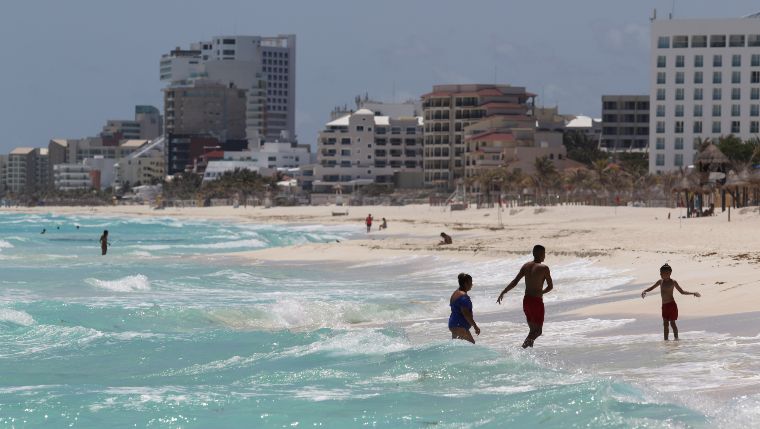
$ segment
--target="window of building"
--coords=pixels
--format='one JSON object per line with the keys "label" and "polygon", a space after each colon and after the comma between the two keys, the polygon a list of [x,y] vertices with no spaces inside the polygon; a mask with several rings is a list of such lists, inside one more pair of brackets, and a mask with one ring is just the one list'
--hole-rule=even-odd
{"label": "window of building", "polygon": [[[351,150],[344,149],[342,150],[341,151],[341,156],[351,156]],[[272,159],[270,159],[270,161],[275,161]]]}
{"label": "window of building", "polygon": [[683,154],[677,153],[674,157],[674,165],[677,166],[683,166]]}
{"label": "window of building", "polygon": [[703,106],[701,105],[694,105],[693,110],[693,116],[697,117],[701,117],[703,114]]}
{"label": "window of building", "polygon": [[721,122],[719,121],[713,121],[712,124],[712,133],[715,134],[720,134],[721,132]]}
{"label": "window of building", "polygon": [[223,50],[222,53],[223,55],[228,56],[233,56],[235,55],[235,51],[233,50]]}
{"label": "window of building", "polygon": [[657,137],[656,142],[656,149],[659,150],[664,150],[665,148],[665,139],[662,137]]}
{"label": "window of building", "polygon": [[722,73],[718,71],[714,72],[713,73],[713,84],[721,84],[722,82]]}
{"label": "window of building", "polygon": [[732,74],[732,81],[731,79],[732,84],[740,84],[741,82],[741,73],[738,71],[733,71]]}
{"label": "window of building", "polygon": [[695,35],[691,37],[691,44],[692,48],[702,48],[707,47],[707,36],[705,35]]}
{"label": "window of building", "polygon": [[756,117],[760,116],[760,105],[758,104],[751,104],[750,107],[750,116],[755,117]]}
{"label": "window of building", "polygon": [[738,104],[732,104],[731,109],[731,114],[733,117],[737,117],[740,116],[740,110],[741,112],[740,105]]}
{"label": "window of building", "polygon": [[715,100],[721,100],[722,98],[722,89],[720,88],[713,88],[713,94],[712,99]]}
{"label": "window of building", "polygon": [[700,121],[695,121],[693,124],[693,133],[702,133],[702,122]]}
{"label": "window of building", "polygon": [[683,137],[676,137],[674,141],[674,144],[675,150],[683,150],[684,145],[683,142]]}
{"label": "window of building", "polygon": [[760,54],[752,54],[751,59],[751,65],[752,67],[756,67],[760,66]]}
{"label": "window of building", "polygon": [[356,126],[356,131],[364,131],[364,126]]}
{"label": "window of building", "polygon": [[732,121],[731,124],[731,133],[740,133],[740,122],[738,121]]}
{"label": "window of building", "polygon": [[677,104],[675,107],[675,116],[678,117],[683,117],[684,115],[684,105],[682,104]]}
{"label": "window of building", "polygon": [[684,131],[684,122],[682,121],[675,121],[674,126],[674,132],[677,134],[682,134]]}
{"label": "window of building", "polygon": [[715,117],[720,117],[722,113],[722,109],[720,104],[714,104],[712,107],[712,116]]}
{"label": "window of building", "polygon": [[351,143],[351,139],[349,138],[342,138],[341,141],[341,145],[350,145]]}
{"label": "window of building", "polygon": [[740,100],[741,98],[741,89],[739,88],[732,88],[731,97],[732,100]]}
{"label": "window of building", "polygon": [[659,88],[658,87],[656,96],[657,100],[665,100],[666,94],[665,89],[663,88]]}
{"label": "window of building", "polygon": [[745,35],[741,34],[742,35],[730,35],[729,38],[729,46],[732,47],[745,47]]}
{"label": "window of building", "polygon": [[751,47],[760,47],[760,34],[750,34],[748,37],[748,46]]}
{"label": "window of building", "polygon": [[666,66],[666,57],[664,56],[658,56],[657,59],[657,67],[660,68],[665,68]]}
{"label": "window of building", "polygon": [[703,67],[703,55],[695,55],[694,58],[694,66],[695,68],[699,68]]}
{"label": "window of building", "polygon": [[675,99],[678,100],[684,100],[684,88],[676,88]]}
{"label": "window of building", "polygon": [[673,48],[688,48],[688,36],[682,35],[678,35],[680,36],[674,36],[673,39]]}
{"label": "window of building", "polygon": [[703,98],[703,89],[701,88],[695,88],[694,91],[694,100],[702,100]]}
{"label": "window of building", "polygon": [[702,84],[703,82],[703,72],[699,71],[696,71],[694,74],[694,83],[697,84]]}
{"label": "window of building", "polygon": [[758,121],[751,121],[750,124],[750,133],[752,133],[756,134],[760,132],[760,122]]}
{"label": "window of building", "polygon": [[733,55],[732,56],[732,67],[741,67],[741,55],[737,54]]}
{"label": "window of building", "polygon": [[724,35],[711,35],[710,38],[710,47],[726,47],[726,36]]}
{"label": "window of building", "polygon": [[683,68],[685,63],[685,58],[683,55],[680,55],[676,56],[676,67],[679,68]]}
{"label": "window of building", "polygon": [[666,73],[664,72],[657,72],[657,84],[665,84],[666,82]]}
{"label": "window of building", "polygon": [[756,84],[756,83],[760,83],[760,71],[752,71],[751,74],[751,83]]}
{"label": "window of building", "polygon": [[676,75],[676,79],[675,77],[676,84],[684,84],[684,72],[677,72]]}
{"label": "window of building", "polygon": [[656,154],[656,165],[659,166],[664,166],[664,161],[665,159],[664,154]]}
{"label": "window of building", "polygon": [[658,37],[658,48],[662,49],[666,49],[670,47],[670,38],[667,36],[662,36]]}
{"label": "window of building", "polygon": [[751,88],[751,94],[750,98],[753,100],[757,100],[760,99],[760,88]]}
{"label": "window of building", "polygon": [[657,121],[656,126],[656,133],[661,134],[665,132],[665,122],[663,121]]}
{"label": "window of building", "polygon": [[656,110],[656,116],[659,117],[664,117],[665,115],[665,106],[663,105],[657,105]]}
{"label": "window of building", "polygon": [[714,55],[713,58],[713,67],[721,67],[722,65],[722,55]]}

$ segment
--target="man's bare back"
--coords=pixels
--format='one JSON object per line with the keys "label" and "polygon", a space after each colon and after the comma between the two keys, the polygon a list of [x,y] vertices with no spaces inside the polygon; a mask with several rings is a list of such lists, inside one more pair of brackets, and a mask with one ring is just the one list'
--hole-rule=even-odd
{"label": "man's bare back", "polygon": [[535,297],[542,298],[543,294],[543,285],[547,278],[550,278],[549,269],[546,265],[533,261],[524,264],[520,271],[524,275],[526,287],[525,292],[526,295]]}

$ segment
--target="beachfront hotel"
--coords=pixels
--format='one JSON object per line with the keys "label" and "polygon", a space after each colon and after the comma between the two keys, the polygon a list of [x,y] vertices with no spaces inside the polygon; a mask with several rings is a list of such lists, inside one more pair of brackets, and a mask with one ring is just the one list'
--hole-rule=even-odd
{"label": "beachfront hotel", "polygon": [[[403,103],[389,104],[373,102],[366,105],[373,107],[374,111],[364,107],[352,112],[334,111],[331,119],[319,135],[317,149],[317,163],[314,168],[313,191],[319,193],[331,193],[338,187],[347,192],[362,186],[374,183],[390,186],[407,187],[422,187],[422,172],[423,124],[422,117],[417,115],[417,106],[413,103]],[[395,116],[383,115],[384,112]]]}
{"label": "beachfront hotel", "polygon": [[[168,83],[167,91],[174,87],[192,87],[195,80],[201,79],[213,81],[224,86],[237,88],[246,92],[246,111],[245,134],[250,144],[258,144],[263,140],[272,141],[279,139],[295,139],[295,86],[296,36],[291,34],[271,37],[253,36],[217,36],[208,41],[194,43],[187,49],[177,48],[162,56],[160,64],[160,79]],[[171,106],[169,102],[165,109],[168,122]],[[167,134],[172,132],[167,122]]]}
{"label": "beachfront hotel", "polygon": [[648,149],[650,110],[649,95],[602,95],[602,133],[600,149],[609,153],[626,152],[646,153]]}
{"label": "beachfront hotel", "polygon": [[492,116],[523,117],[530,117],[534,116],[535,95],[526,91],[524,87],[515,87],[507,85],[479,84],[460,84],[456,85],[434,85],[433,91],[422,96],[422,107],[425,124],[424,155],[424,179],[425,185],[442,189],[453,189],[456,185],[457,181],[465,177],[465,154],[466,150],[465,131],[467,127]]}
{"label": "beachfront hotel", "polygon": [[651,28],[650,117],[650,131],[649,172],[656,173],[676,170],[692,164],[700,142],[705,139],[714,139],[731,134],[743,139],[750,139],[760,134],[760,13],[742,18],[721,19],[653,20]]}

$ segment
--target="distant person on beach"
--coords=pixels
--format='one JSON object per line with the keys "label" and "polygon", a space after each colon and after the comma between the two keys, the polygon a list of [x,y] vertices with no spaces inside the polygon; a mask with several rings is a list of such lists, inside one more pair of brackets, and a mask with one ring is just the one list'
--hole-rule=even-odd
{"label": "distant person on beach", "polygon": [[46,233],[46,229],[44,227],[40,234],[45,234]]}
{"label": "distant person on beach", "polygon": [[453,243],[451,236],[450,236],[443,232],[441,232],[440,235],[442,240],[437,244],[440,245],[448,245]]}
{"label": "distant person on beach", "polygon": [[472,303],[467,293],[472,287],[472,278],[469,274],[461,273],[458,276],[458,289],[451,294],[450,301],[451,313],[448,324],[449,329],[452,335],[452,339],[464,339],[474,344],[475,341],[470,332],[470,327],[474,327],[476,335],[480,335],[480,330],[473,318]]}
{"label": "distant person on beach", "polygon": [[673,291],[675,287],[681,294],[688,295],[692,295],[698,298],[702,295],[697,292],[690,292],[684,291],[676,281],[670,277],[672,273],[672,268],[666,263],[660,269],[660,279],[652,286],[642,292],[641,296],[643,300],[647,293],[659,286],[660,287],[662,302],[662,314],[664,334],[664,340],[669,341],[669,324],[673,331],[674,340],[678,340],[678,329],[675,322],[678,318],[678,308],[673,296]]}
{"label": "distant person on beach", "polygon": [[387,222],[385,218],[383,216],[382,221],[382,222],[379,227],[379,230],[382,230],[387,229]]}
{"label": "distant person on beach", "polygon": [[371,214],[368,214],[368,215],[365,220],[366,225],[367,229],[367,233],[369,233],[371,229],[373,219]]}
{"label": "distant person on beach", "polygon": [[[525,263],[521,268],[517,275],[506,287],[501,293],[497,299],[497,303],[501,304],[505,294],[512,289],[518,284],[522,277],[525,277],[526,290],[523,300],[523,308],[529,328],[529,333],[522,345],[522,348],[533,347],[535,340],[542,335],[542,328],[544,321],[545,310],[542,296],[553,289],[553,283],[548,266],[544,265],[545,255],[545,248],[540,245],[535,245],[532,252],[533,256],[533,261]],[[544,280],[548,286],[543,290]]]}
{"label": "distant person on beach", "polygon": [[102,251],[102,255],[106,255],[109,243],[108,240],[108,230],[105,230],[100,238],[101,249]]}

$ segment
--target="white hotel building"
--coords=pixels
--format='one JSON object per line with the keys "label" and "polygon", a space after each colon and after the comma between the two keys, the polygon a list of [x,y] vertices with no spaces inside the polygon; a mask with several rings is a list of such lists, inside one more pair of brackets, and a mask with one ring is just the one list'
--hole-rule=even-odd
{"label": "white hotel building", "polygon": [[693,164],[699,139],[714,139],[732,134],[742,139],[748,139],[760,135],[760,13],[748,17],[732,19],[656,20],[652,22],[651,52],[650,133],[649,171],[655,173],[675,170]]}

